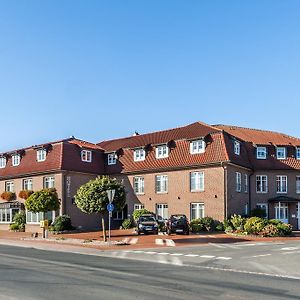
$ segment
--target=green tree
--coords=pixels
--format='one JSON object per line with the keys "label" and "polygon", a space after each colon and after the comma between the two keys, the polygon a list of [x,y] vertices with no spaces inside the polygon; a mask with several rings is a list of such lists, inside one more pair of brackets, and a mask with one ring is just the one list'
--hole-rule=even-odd
{"label": "green tree", "polygon": [[126,195],[124,186],[115,178],[111,178],[107,176],[99,177],[95,179],[91,180],[79,188],[75,196],[75,202],[78,208],[85,213],[91,214],[92,213],[99,213],[102,218],[102,226],[104,238],[106,240],[105,228],[104,219],[104,215],[107,214],[107,205],[109,202],[107,194],[107,190],[115,190],[115,194],[113,202],[115,210],[119,210],[123,209],[126,201]]}

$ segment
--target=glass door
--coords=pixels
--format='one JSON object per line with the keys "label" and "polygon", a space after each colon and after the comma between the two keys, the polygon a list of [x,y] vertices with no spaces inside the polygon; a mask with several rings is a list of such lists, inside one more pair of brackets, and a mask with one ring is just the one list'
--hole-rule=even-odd
{"label": "glass door", "polygon": [[277,219],[285,223],[288,223],[288,204],[286,203],[277,203],[275,206],[275,219]]}

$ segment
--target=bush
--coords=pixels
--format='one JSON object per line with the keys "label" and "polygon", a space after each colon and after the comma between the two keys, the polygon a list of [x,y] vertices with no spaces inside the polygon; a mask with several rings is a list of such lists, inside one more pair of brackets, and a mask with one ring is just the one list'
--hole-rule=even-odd
{"label": "bush", "polygon": [[11,224],[10,225],[10,230],[15,231],[19,231],[19,229],[20,229],[18,224],[14,223],[13,223]]}
{"label": "bush", "polygon": [[225,227],[225,232],[227,232],[232,233],[233,231],[233,227],[232,226],[229,226]]}
{"label": "bush", "polygon": [[12,192],[8,192],[6,191],[1,194],[1,198],[4,200],[9,201],[15,200],[16,196],[16,194]]}
{"label": "bush", "polygon": [[33,191],[31,190],[21,190],[18,195],[20,197],[18,198],[24,199],[26,200],[32,193],[33,195]]}
{"label": "bush", "polygon": [[26,215],[24,211],[22,211],[16,214],[15,215],[13,219],[14,224],[18,225],[19,228],[17,228],[21,231],[24,231],[25,229],[26,219]]}
{"label": "bush", "polygon": [[125,219],[122,223],[122,228],[124,229],[128,229],[133,228],[133,223],[131,218],[127,218],[129,219]]}
{"label": "bush", "polygon": [[258,234],[263,230],[266,225],[266,220],[263,219],[258,217],[252,217],[248,219],[244,225],[244,231],[249,234]]}
{"label": "bush", "polygon": [[146,209],[141,209],[139,210],[134,210],[133,214],[132,215],[132,216],[135,222],[136,221],[137,221],[141,215],[146,214],[153,214],[153,215],[155,214],[151,212]]}
{"label": "bush", "polygon": [[224,226],[222,222],[220,222],[215,225],[215,230],[218,231],[224,231]]}
{"label": "bush", "polygon": [[205,217],[200,219],[204,229],[207,231],[211,231],[214,227],[214,222],[213,218],[209,217]]}
{"label": "bush", "polygon": [[230,221],[232,225],[233,229],[238,230],[243,230],[243,227],[246,221],[246,219],[239,215],[233,214],[235,215],[231,216]]}
{"label": "bush", "polygon": [[73,230],[74,228],[71,223],[71,219],[70,216],[66,215],[62,215],[57,217],[56,217],[53,223],[52,224],[51,228],[49,228],[50,230],[55,231],[60,231]]}
{"label": "bush", "polygon": [[197,233],[203,230],[203,224],[200,218],[199,219],[195,219],[190,222],[190,226],[191,230],[193,233]]}
{"label": "bush", "polygon": [[275,219],[272,219],[267,222],[270,224],[272,224],[276,226],[280,224],[283,224],[283,222],[279,220]]}
{"label": "bush", "polygon": [[289,224],[281,223],[276,226],[278,231],[279,236],[287,236],[292,234],[292,226]]}
{"label": "bush", "polygon": [[263,229],[260,234],[265,237],[271,237],[278,236],[278,230],[276,226],[277,225],[271,224],[267,224],[269,225],[266,225]]}

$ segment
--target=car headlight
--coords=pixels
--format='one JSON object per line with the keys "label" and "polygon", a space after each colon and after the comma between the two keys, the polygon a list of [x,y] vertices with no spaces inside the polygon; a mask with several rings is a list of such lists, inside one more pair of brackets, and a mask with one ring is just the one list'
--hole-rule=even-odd
{"label": "car headlight", "polygon": [[154,224],[154,228],[157,228],[159,226],[156,224]]}
{"label": "car headlight", "polygon": [[141,224],[140,223],[138,227],[141,229],[143,228],[143,225]]}

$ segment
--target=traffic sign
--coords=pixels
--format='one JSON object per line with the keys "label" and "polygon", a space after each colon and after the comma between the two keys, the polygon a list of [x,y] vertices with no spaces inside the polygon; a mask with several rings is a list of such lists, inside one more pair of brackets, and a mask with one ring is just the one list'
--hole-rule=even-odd
{"label": "traffic sign", "polygon": [[110,203],[110,204],[107,205],[107,208],[108,212],[112,212],[114,209],[114,205]]}
{"label": "traffic sign", "polygon": [[107,191],[107,195],[108,197],[109,203],[112,203],[115,195],[115,190],[107,190],[106,193]]}

